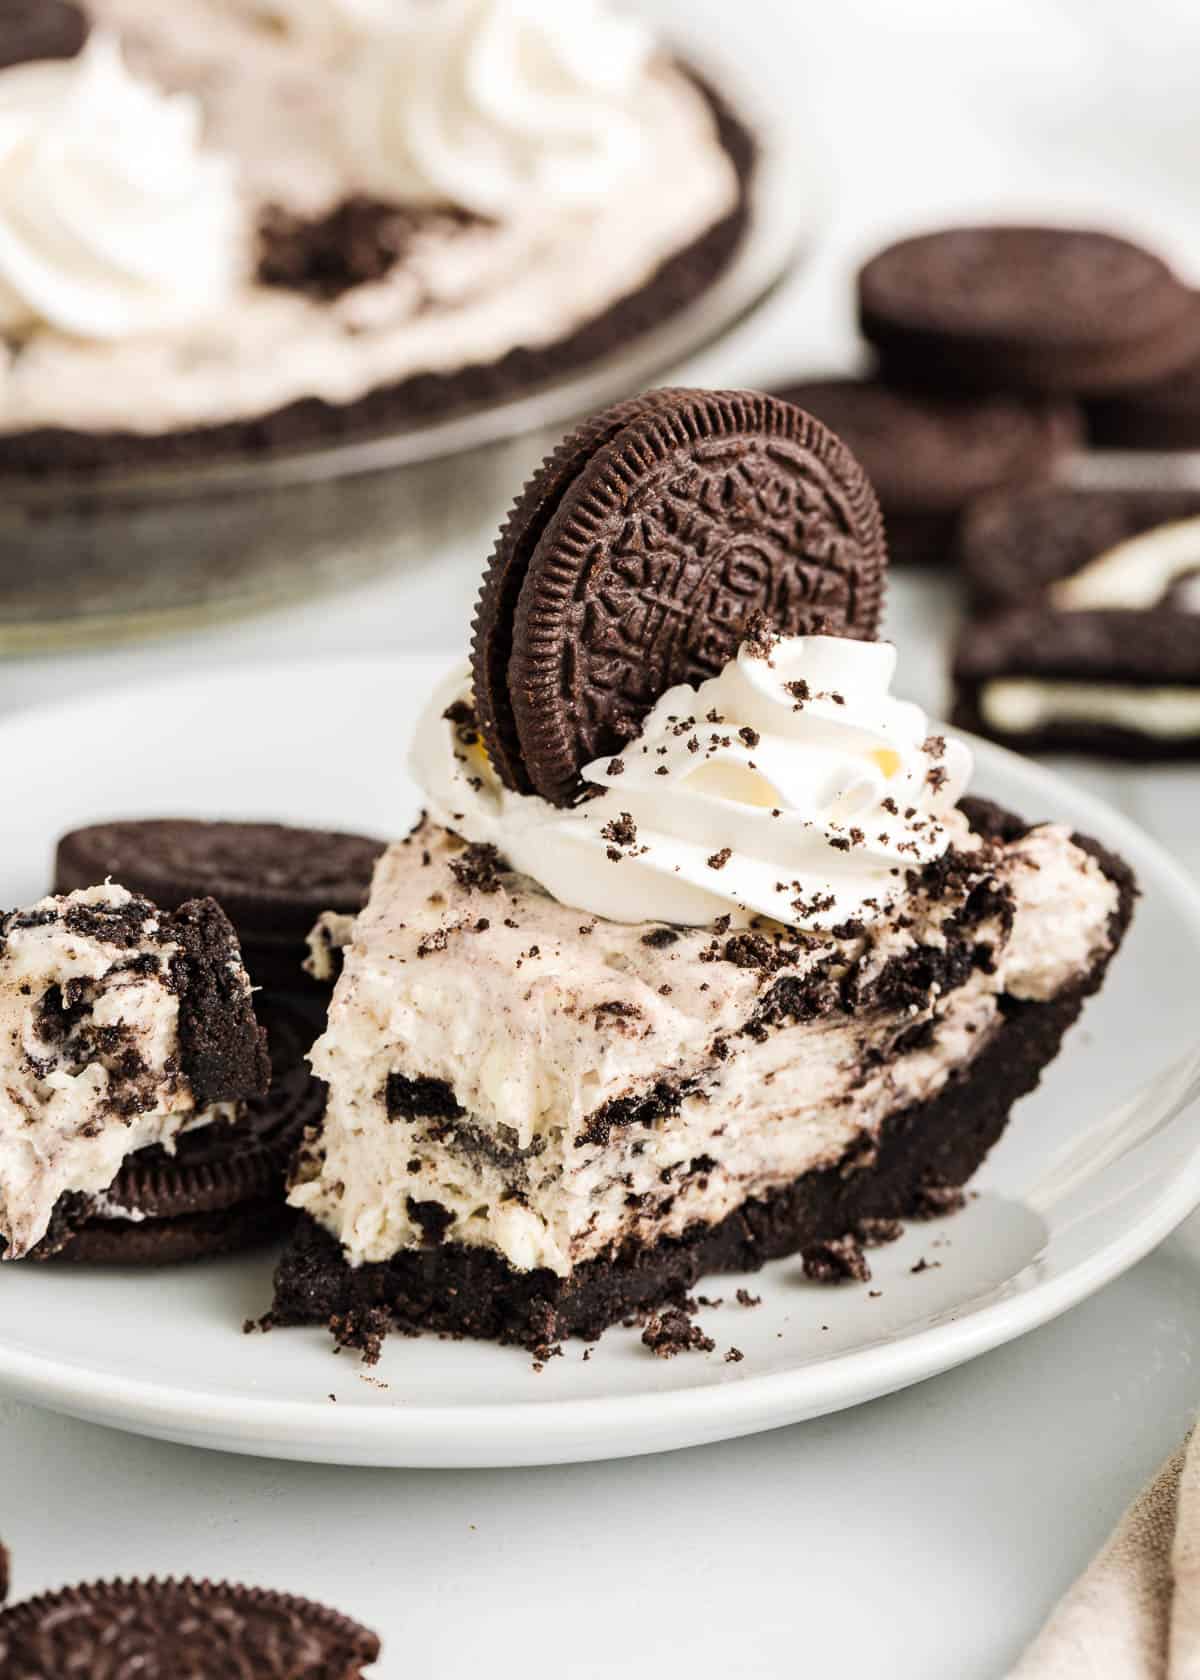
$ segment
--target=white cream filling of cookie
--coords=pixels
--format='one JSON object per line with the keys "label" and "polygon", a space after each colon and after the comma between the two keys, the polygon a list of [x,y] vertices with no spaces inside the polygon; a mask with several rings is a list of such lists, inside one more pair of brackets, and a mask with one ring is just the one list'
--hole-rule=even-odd
{"label": "white cream filling of cookie", "polygon": [[[1176,581],[1200,570],[1200,517],[1164,523],[1109,548],[1072,575],[1055,583],[1050,590],[1051,603],[1057,608],[1069,610],[1121,609],[1150,610],[1162,602]],[[1200,610],[1200,579],[1184,585],[1185,610]],[[1191,609],[1193,595],[1197,606]]]}
{"label": "white cream filling of cookie", "polygon": [[1112,683],[1020,678],[1002,678],[983,683],[979,696],[979,711],[986,726],[1001,733],[1026,734],[1059,724],[1101,725],[1114,727],[1162,740],[1181,739],[1200,734],[1200,689],[1181,687],[1138,687]]}

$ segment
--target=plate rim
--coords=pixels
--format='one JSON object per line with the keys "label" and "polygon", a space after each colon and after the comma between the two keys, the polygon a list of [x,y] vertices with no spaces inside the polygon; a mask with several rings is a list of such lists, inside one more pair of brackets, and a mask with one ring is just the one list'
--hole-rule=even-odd
{"label": "plate rim", "polygon": [[[853,1406],[954,1367],[1051,1321],[1125,1271],[1164,1239],[1200,1202],[1200,1127],[1185,1163],[1128,1231],[1095,1247],[1053,1277],[944,1321],[897,1333],[884,1341],[776,1371],[704,1378],[679,1389],[513,1402],[333,1408],[324,1401],[223,1393],[74,1365],[69,1360],[7,1347],[0,1330],[0,1391],[20,1400],[121,1428],[222,1450],[327,1462],[423,1466],[546,1464],[639,1454],[743,1435]],[[1073,824],[1091,829],[1166,889],[1200,951],[1200,886],[1154,837],[1096,795],[1043,765],[958,730],[976,755],[976,775],[986,781],[991,766],[1020,778],[1032,799],[1066,797]],[[222,688],[289,681],[370,683],[444,670],[456,654],[417,653],[265,661],[250,668],[222,671]],[[99,693],[22,707],[0,719],[0,743],[28,729],[53,729],[57,721],[84,712],[95,725],[97,708],[153,704],[157,696],[207,688],[214,670],[103,688]],[[1195,1104],[1183,1103],[1168,1119],[1173,1127]]]}

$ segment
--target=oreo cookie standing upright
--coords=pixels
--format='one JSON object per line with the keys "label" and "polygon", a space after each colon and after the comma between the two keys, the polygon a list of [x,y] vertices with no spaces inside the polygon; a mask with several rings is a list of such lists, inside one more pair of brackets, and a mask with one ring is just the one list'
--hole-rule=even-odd
{"label": "oreo cookie standing upright", "polygon": [[873,638],[881,618],[886,552],[879,506],[859,463],[827,427],[793,406],[759,392],[657,391],[599,416],[566,440],[527,486],[502,531],[482,587],[473,643],[473,675],[483,741],[505,785],[564,806],[578,797],[580,766],[623,746],[664,690],[679,682],[698,682],[722,669],[762,615],[784,636],[818,632]]}

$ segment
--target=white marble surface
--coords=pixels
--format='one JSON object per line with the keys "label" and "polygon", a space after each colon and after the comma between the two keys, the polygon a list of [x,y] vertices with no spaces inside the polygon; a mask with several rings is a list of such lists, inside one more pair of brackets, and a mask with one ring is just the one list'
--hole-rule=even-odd
{"label": "white marble surface", "polygon": [[[838,1673],[967,1680],[998,1676],[1159,1458],[1176,1442],[1200,1399],[1199,1227],[1057,1324],[953,1374],[857,1411],[741,1442],[648,1460],[529,1473],[371,1473],[237,1460],[144,1442],[0,1403],[0,1534],[14,1549],[18,1593],[103,1574],[184,1571],[241,1577],[323,1597],[377,1625],[389,1642],[381,1673],[551,1677]],[[817,261],[755,319],[686,372],[697,383],[751,383],[851,362],[854,349],[847,279],[856,257],[884,233],[949,212],[1014,209],[1097,214],[1157,233],[1200,278],[1194,183],[1200,126],[1192,93],[1200,24],[1188,0],[971,0],[740,1],[734,25],[728,4],[700,0],[722,27],[762,28],[764,73],[791,78],[823,127],[837,184],[835,226]],[[180,641],[0,664],[0,711],[164,674],[333,652],[448,647],[460,642],[496,508],[480,507],[478,543],[378,584]],[[1136,816],[1200,871],[1200,775],[1073,764],[1068,770]],[[893,618],[911,693],[936,705],[952,603],[937,583],[902,580]],[[64,763],[106,745],[63,741]],[[152,1334],[156,1286],[147,1280],[148,1334]],[[514,483],[530,453],[513,447]]]}

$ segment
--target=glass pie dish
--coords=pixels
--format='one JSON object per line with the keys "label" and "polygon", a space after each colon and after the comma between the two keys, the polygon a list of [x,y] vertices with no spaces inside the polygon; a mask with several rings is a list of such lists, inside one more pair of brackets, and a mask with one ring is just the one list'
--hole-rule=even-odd
{"label": "glass pie dish", "polygon": [[536,435],[664,379],[750,314],[792,270],[813,239],[824,210],[814,143],[799,102],[756,73],[752,47],[730,41],[715,54],[711,26],[665,5],[667,34],[682,58],[714,81],[758,142],[746,231],[730,263],[697,299],[590,365],[520,389],[518,394],[419,427],[267,454],[81,474],[0,478],[0,651],[18,652],[178,629],[285,602],[360,580],[488,528],[536,450]]}

